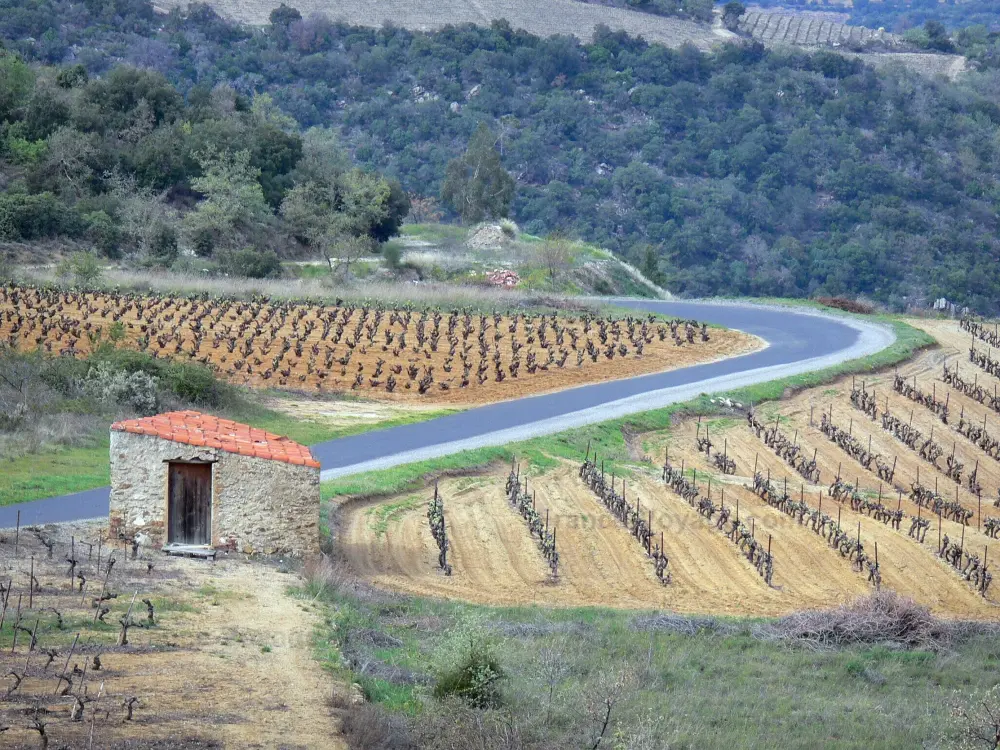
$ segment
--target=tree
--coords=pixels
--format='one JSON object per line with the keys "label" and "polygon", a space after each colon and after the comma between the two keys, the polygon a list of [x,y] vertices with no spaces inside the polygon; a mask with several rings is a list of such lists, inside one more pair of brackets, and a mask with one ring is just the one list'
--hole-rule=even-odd
{"label": "tree", "polygon": [[409,200],[399,183],[387,180],[380,175],[349,168],[350,163],[332,132],[313,128],[306,135],[303,145],[303,155],[295,171],[295,185],[286,195],[280,210],[290,232],[322,254],[333,273],[339,266],[347,275],[352,262],[396,234],[409,209]]}
{"label": "tree", "polygon": [[708,22],[712,20],[713,12],[714,0],[683,0],[683,11],[697,20]]}
{"label": "tree", "polygon": [[422,197],[415,193],[410,193],[410,211],[408,215],[410,222],[421,224],[428,223],[439,223],[443,217],[443,213],[439,209],[437,200],[432,196]]}
{"label": "tree", "polygon": [[13,119],[16,110],[26,102],[34,86],[34,74],[29,66],[17,55],[0,49],[0,122]]}
{"label": "tree", "polygon": [[481,123],[471,139],[464,155],[453,160],[448,164],[441,194],[443,200],[454,208],[466,223],[473,224],[492,218],[504,218],[508,216],[515,192],[515,182],[512,176],[503,168],[499,154],[495,148],[496,139],[485,123]]}
{"label": "tree", "polygon": [[61,68],[57,74],[56,79],[57,85],[65,89],[71,89],[86,85],[89,81],[89,76],[84,65],[79,64]]}
{"label": "tree", "polygon": [[216,244],[236,245],[266,222],[272,216],[259,181],[260,170],[250,165],[250,151],[245,150],[237,152],[201,153],[196,156],[203,170],[203,176],[191,180],[192,188],[203,194],[204,198],[191,213],[185,217],[185,224],[191,236],[211,236]]}
{"label": "tree", "polygon": [[733,32],[738,27],[739,19],[745,14],[746,10],[745,6],[736,0],[732,0],[723,6],[722,15],[722,21],[724,26]]}
{"label": "tree", "polygon": [[388,180],[389,194],[385,205],[386,210],[384,218],[373,223],[369,232],[373,239],[380,244],[387,242],[392,237],[398,235],[400,227],[412,208],[409,197],[398,180]]}
{"label": "tree", "polygon": [[169,266],[176,258],[178,254],[176,226],[179,220],[176,210],[167,204],[166,193],[158,194],[147,188],[138,187],[134,176],[115,171],[105,176],[109,194],[117,204],[117,217],[122,241],[136,251],[145,261],[158,265]]}
{"label": "tree", "polygon": [[572,250],[572,244],[567,239],[559,237],[552,237],[542,242],[539,246],[538,255],[540,261],[548,271],[550,280],[555,281],[557,274],[560,274],[570,267],[573,255]]}
{"label": "tree", "polygon": [[49,189],[56,193],[80,198],[89,194],[93,187],[95,172],[94,166],[98,166],[102,155],[99,151],[96,138],[69,127],[61,127],[48,138],[46,151],[29,174],[29,183],[36,189]]}
{"label": "tree", "polygon": [[641,269],[644,276],[659,287],[664,282],[664,276],[659,266],[659,256],[656,249],[653,245],[647,245],[643,254],[643,261]]}
{"label": "tree", "polygon": [[934,20],[928,20],[924,25],[924,29],[928,40],[927,44],[928,48],[947,53],[952,53],[956,50],[946,28],[941,22]]}
{"label": "tree", "polygon": [[272,26],[286,28],[294,22],[302,20],[300,11],[283,3],[278,7],[271,11],[269,19]]}

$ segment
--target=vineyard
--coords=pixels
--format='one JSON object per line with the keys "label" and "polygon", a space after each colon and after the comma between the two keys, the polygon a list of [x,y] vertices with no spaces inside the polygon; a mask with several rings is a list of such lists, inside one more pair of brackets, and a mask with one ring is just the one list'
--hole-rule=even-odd
{"label": "vineyard", "polygon": [[[342,540],[352,565],[368,579],[396,590],[496,604],[604,605],[626,607],[668,607],[678,611],[768,615],[830,605],[867,591],[887,589],[909,596],[947,616],[995,617],[997,592],[991,581],[1000,554],[1000,440],[1000,417],[989,407],[996,384],[986,332],[975,340],[955,322],[917,322],[940,340],[942,347],[920,355],[895,372],[844,380],[757,408],[734,409],[730,416],[681,422],[667,434],[646,434],[629,443],[663,468],[633,470],[627,481],[603,470],[601,457],[588,450],[579,461],[531,478],[528,512],[538,507],[545,529],[558,529],[558,577],[552,575],[537,538],[508,499],[511,487],[526,483],[517,466],[507,478],[495,473],[442,481],[452,570],[449,577],[439,571],[432,536],[418,527],[430,496],[344,504]],[[957,370],[973,396],[943,378]]]}
{"label": "vineyard", "polygon": [[249,301],[103,293],[83,293],[13,286],[0,288],[0,343],[22,351],[39,349],[52,355],[85,356],[103,342],[113,341],[158,358],[204,363],[230,382],[252,386],[349,393],[393,400],[419,399],[433,402],[484,403],[603,380],[666,370],[745,352],[756,347],[757,341],[739,332],[711,329],[696,321],[662,321],[652,317],[615,319],[587,313],[572,316],[520,313],[484,315],[467,311],[392,309],[379,304],[330,306],[259,299]]}
{"label": "vineyard", "polygon": [[809,46],[843,46],[851,49],[876,46],[884,49],[901,45],[902,40],[892,34],[870,28],[844,24],[822,14],[804,13],[778,13],[750,8],[740,19],[739,27],[742,32],[764,43]]}
{"label": "vineyard", "polygon": [[308,746],[341,747],[333,720],[314,710],[316,702],[330,695],[328,680],[311,660],[308,639],[319,618],[307,616],[284,592],[296,578],[241,561],[215,563],[166,557],[146,549],[135,539],[109,537],[106,527],[93,523],[62,527],[20,527],[5,531],[0,540],[0,723],[4,747],[154,747],[158,748],[273,747],[291,742]]}

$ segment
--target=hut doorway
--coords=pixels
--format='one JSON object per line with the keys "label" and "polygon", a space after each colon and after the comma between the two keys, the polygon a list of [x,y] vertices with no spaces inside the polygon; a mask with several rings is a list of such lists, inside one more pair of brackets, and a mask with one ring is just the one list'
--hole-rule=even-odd
{"label": "hut doorway", "polygon": [[211,545],[212,475],[212,465],[208,463],[191,463],[169,462],[168,483],[168,544]]}

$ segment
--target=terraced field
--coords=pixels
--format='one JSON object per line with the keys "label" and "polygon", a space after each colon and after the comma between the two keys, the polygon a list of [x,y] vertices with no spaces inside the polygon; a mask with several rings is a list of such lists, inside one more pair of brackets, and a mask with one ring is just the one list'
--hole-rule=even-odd
{"label": "terraced field", "polygon": [[740,26],[741,31],[764,43],[789,44],[804,46],[845,46],[849,47],[868,46],[892,47],[902,43],[899,38],[883,31],[845,24],[834,19],[828,14],[772,12],[766,9],[749,9],[741,19]]}

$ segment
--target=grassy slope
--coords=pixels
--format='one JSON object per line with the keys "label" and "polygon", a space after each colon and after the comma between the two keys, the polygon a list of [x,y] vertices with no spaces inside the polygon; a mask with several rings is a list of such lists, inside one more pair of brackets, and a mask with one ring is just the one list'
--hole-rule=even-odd
{"label": "grassy slope", "polygon": [[[645,630],[635,624],[644,615],[603,609],[491,608],[454,602],[395,597],[392,604],[313,590],[334,606],[325,627],[317,635],[319,657],[336,673],[361,684],[369,698],[396,712],[420,713],[425,694],[419,687],[342,668],[339,647],[349,643],[353,631],[371,629],[395,638],[402,645],[379,648],[371,653],[370,672],[387,674],[379,665],[389,665],[433,679],[452,657],[454,634],[474,633],[492,644],[506,675],[506,699],[513,703],[543,705],[547,687],[537,684],[546,649],[561,651],[568,672],[558,686],[560,707],[547,730],[559,733],[567,719],[579,721],[583,710],[574,706],[575,691],[585,692],[599,677],[628,662],[639,675],[641,686],[627,695],[628,712],[663,717],[658,747],[881,748],[951,747],[937,742],[948,729],[949,710],[956,692],[984,691],[993,685],[1000,658],[998,640],[980,635],[958,642],[950,652],[902,651],[876,646],[856,646],[819,652],[793,643],[771,643],[751,636],[752,620],[727,620],[736,632],[721,634],[706,628],[695,634]],[[428,623],[414,629],[413,622]]]}
{"label": "grassy slope", "polygon": [[[350,476],[324,483],[322,489],[324,498],[393,494],[418,485],[426,475],[482,467],[494,462],[510,462],[513,458],[528,463],[536,473],[552,466],[554,457],[580,459],[589,444],[598,451],[602,459],[613,463],[628,461],[628,455],[621,428],[627,426],[634,432],[643,433],[668,429],[674,414],[689,413],[709,415],[719,410],[706,395],[696,400],[564,432],[504,446],[483,448],[385,470]],[[722,394],[740,402],[760,402],[780,398],[787,388],[799,389],[817,386],[845,374],[875,371],[909,359],[919,349],[936,343],[928,334],[893,318],[884,317],[877,320],[894,326],[897,338],[893,345],[874,355],[815,372],[777,380]],[[627,466],[615,466],[617,472],[627,472]]]}

